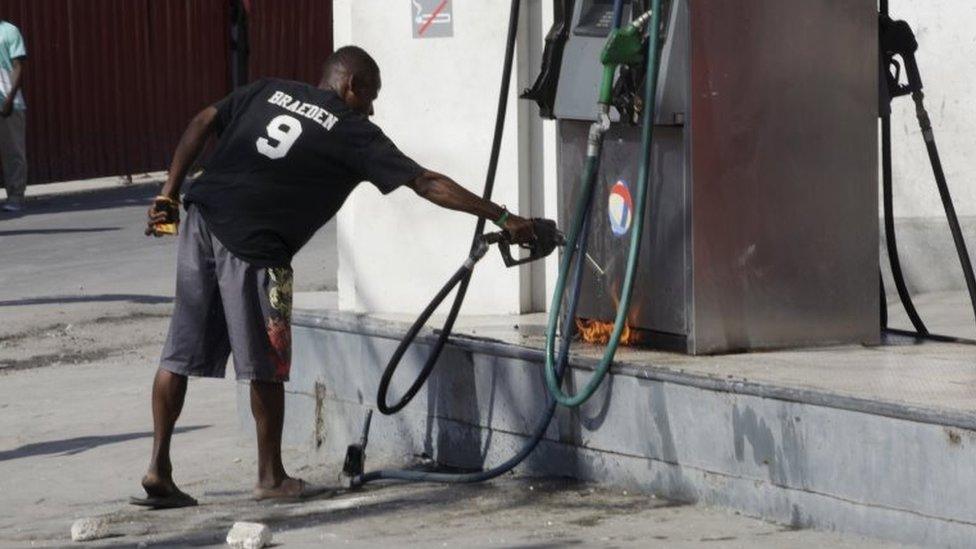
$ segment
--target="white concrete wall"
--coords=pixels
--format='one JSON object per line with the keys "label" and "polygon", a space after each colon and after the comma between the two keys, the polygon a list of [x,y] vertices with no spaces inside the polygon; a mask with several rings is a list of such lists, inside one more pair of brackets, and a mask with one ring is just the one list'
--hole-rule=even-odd
{"label": "white concrete wall", "polygon": [[[926,100],[950,188],[960,216],[976,216],[976,82],[976,3],[971,0],[890,0],[890,10],[892,18],[906,20],[915,30],[919,44],[918,61],[925,89]],[[943,211],[914,111],[914,104],[908,96],[894,101],[892,130],[895,217],[942,217]]]}
{"label": "white concrete wall", "polygon": [[[412,39],[410,0],[335,0],[335,45],[356,44],[374,55],[382,70],[383,86],[377,105],[375,120],[402,150],[429,169],[447,174],[475,193],[482,193],[489,156],[505,43],[509,2],[505,0],[454,0],[454,38]],[[342,310],[417,313],[467,256],[475,220],[469,215],[438,209],[404,188],[384,198],[370,185],[361,185],[339,213],[339,300]],[[536,71],[526,66],[530,55],[528,38],[522,38],[509,99],[510,105],[493,200],[525,215],[543,215],[538,202],[533,206],[530,188],[531,162],[541,162],[529,141],[544,139],[540,133],[524,131],[535,112],[520,105],[517,95]],[[532,276],[505,268],[494,251],[478,266],[464,310],[467,314],[504,314],[528,311],[542,289],[532,290]],[[527,0],[529,5],[543,0]]]}
{"label": "white concrete wall", "polygon": [[[482,190],[489,151],[509,6],[508,0],[454,0],[455,37],[414,41],[410,30],[411,0],[334,0],[336,46],[353,43],[364,47],[375,56],[383,69],[384,87],[377,105],[376,120],[403,150],[428,167],[448,174],[476,193]],[[433,207],[404,189],[384,198],[366,184],[355,192],[338,217],[340,307],[346,310],[413,313],[418,311],[467,254],[474,218]],[[916,30],[920,44],[919,58],[930,113],[951,190],[965,227],[973,226],[976,215],[976,101],[971,100],[976,74],[976,3],[969,0],[941,0],[934,2],[891,0],[892,17],[909,21]],[[551,1],[524,0],[515,78],[511,91],[507,127],[496,184],[495,201],[530,216],[555,217],[555,134],[552,123],[538,120],[536,107],[516,98],[537,74],[544,35],[552,21]],[[921,291],[961,288],[938,197],[910,98],[900,98],[894,102],[893,135],[895,213],[904,229],[899,234],[910,285]],[[518,271],[504,269],[494,252],[479,266],[464,311],[468,314],[503,314],[541,310],[548,306],[556,261]],[[954,264],[942,278],[929,271],[933,262]],[[913,230],[916,223],[934,226],[929,231]]]}

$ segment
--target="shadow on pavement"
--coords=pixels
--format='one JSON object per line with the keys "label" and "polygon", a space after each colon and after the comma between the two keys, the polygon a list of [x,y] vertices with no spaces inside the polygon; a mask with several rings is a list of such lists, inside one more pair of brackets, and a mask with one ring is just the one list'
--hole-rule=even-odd
{"label": "shadow on pavement", "polygon": [[97,302],[115,302],[126,301],[137,304],[162,304],[174,302],[172,297],[136,294],[98,294],[100,295],[80,296],[50,296],[29,298],[13,300],[0,301],[0,307],[15,306],[41,305],[46,304],[63,304]]}
{"label": "shadow on pavement", "polygon": [[[588,498],[586,485],[572,480],[536,478],[468,485],[404,484],[393,483],[373,486],[354,491],[338,488],[322,496],[295,503],[267,503],[237,500],[208,503],[196,508],[163,512],[122,512],[107,516],[113,536],[129,538],[109,542],[104,546],[117,548],[148,546],[207,546],[221,542],[234,521],[264,522],[277,532],[314,527],[328,531],[330,526],[356,521],[364,528],[362,545],[384,546],[381,533],[373,532],[377,520],[395,524],[398,519],[404,527],[413,527],[425,517],[436,517],[439,522],[456,523],[477,515],[519,514],[521,509],[558,506],[566,515],[576,513],[591,519],[594,514],[604,517],[625,516],[651,509],[682,507],[687,504],[636,496],[619,502]],[[524,547],[563,547],[583,542],[570,536],[551,543],[520,545]],[[582,497],[568,499],[559,495],[576,492]],[[429,540],[411,539],[410,544],[421,544]],[[153,538],[145,539],[146,532],[153,532]],[[187,525],[182,532],[176,524]]]}
{"label": "shadow on pavement", "polygon": [[103,228],[70,228],[34,229],[16,230],[0,231],[0,237],[9,236],[36,235],[61,234],[74,233],[88,233],[118,231],[123,227],[105,227]]}
{"label": "shadow on pavement", "polygon": [[[151,437],[154,433],[148,431],[101,436],[86,436],[28,444],[12,450],[0,452],[0,462],[27,457],[57,454],[64,455],[75,455],[100,446],[138,439]],[[210,425],[198,425],[196,426],[180,427],[175,429],[175,433],[189,432],[210,427]]]}

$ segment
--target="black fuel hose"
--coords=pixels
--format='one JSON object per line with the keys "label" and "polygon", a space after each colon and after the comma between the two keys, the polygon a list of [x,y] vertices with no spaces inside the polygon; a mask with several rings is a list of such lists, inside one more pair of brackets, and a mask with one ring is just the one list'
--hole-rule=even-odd
{"label": "black fuel hose", "polygon": [[[462,267],[456,272],[428,306],[401,341],[388,363],[384,372],[377,396],[377,407],[382,414],[389,415],[397,413],[411,401],[430,376],[451,334],[467,292],[473,269],[473,264],[471,268]],[[387,397],[390,382],[404,355],[427,320],[454,287],[459,285],[458,290],[453,303],[430,353],[416,380],[396,403],[388,404]],[[490,200],[493,191],[504,130],[510,84],[515,52],[521,0],[512,0],[511,3],[503,70],[496,115],[493,139],[483,194],[484,200]],[[479,245],[479,241],[484,232],[485,222],[484,218],[479,218],[476,224],[472,244],[472,249]]]}
{"label": "black fuel hose", "polygon": [[[464,265],[457,270],[440,290],[414,322],[392,355],[388,364],[381,377],[377,398],[378,409],[384,414],[390,415],[399,411],[411,401],[430,375],[447,339],[452,330],[459,304],[458,298],[462,298],[467,288],[466,281],[470,279],[475,263],[471,261],[466,261]],[[455,302],[435,345],[423,368],[415,381],[397,403],[392,406],[387,405],[386,398],[392,378],[404,355],[428,320],[448,295],[458,284],[462,284]]]}
{"label": "black fuel hose", "polygon": [[916,111],[928,155],[951,234],[964,277],[974,316],[976,320],[976,278],[973,267],[948,186],[929,117],[923,103],[923,93],[919,90],[912,94],[913,99],[916,105]]}
{"label": "black fuel hose", "polygon": [[[881,69],[882,95],[880,99],[882,179],[883,214],[884,233],[891,272],[897,294],[911,323],[919,335],[927,335],[928,331],[916,309],[903,275],[898,249],[893,210],[892,156],[891,141],[891,93],[884,83],[887,77],[885,73],[888,69],[884,49],[879,47],[879,65]],[[881,291],[881,326],[883,330],[888,330],[887,296],[884,287],[883,275],[880,279]],[[889,16],[888,0],[880,0],[879,11],[883,19]]]}
{"label": "black fuel hose", "polygon": [[[900,94],[890,88],[886,99],[889,103],[894,96],[910,93],[915,105],[916,114],[940,197],[966,284],[974,316],[976,318],[976,277],[947,183],[928,113],[924,105],[923,86],[914,53],[917,46],[914,35],[907,23],[897,22],[904,26],[904,30],[910,37],[911,45],[903,49],[897,47],[905,44],[895,39],[894,53],[901,55],[907,69],[909,83]],[[893,277],[899,297],[915,330],[915,334],[902,330],[892,330],[887,325],[887,314],[882,315],[882,326],[887,332],[899,335],[912,335],[919,338],[940,341],[969,342],[965,339],[929,333],[914,305],[905,283],[897,248],[893,210],[890,109],[882,105],[881,120],[881,133],[884,227],[889,258]],[[879,8],[882,24],[891,22],[887,0],[882,0]],[[880,50],[883,71],[889,70],[884,60],[888,52]],[[882,46],[884,47],[884,35],[882,31]]]}
{"label": "black fuel hose", "polygon": [[[380,470],[369,472],[352,479],[351,486],[360,486],[366,483],[379,480],[400,480],[418,482],[432,482],[461,484],[483,482],[500,476],[510,471],[520,464],[535,449],[545,436],[558,404],[552,396],[547,394],[547,401],[545,412],[538,419],[533,430],[526,443],[519,452],[501,464],[486,470],[467,473],[444,473],[416,470]],[[573,335],[574,320],[579,300],[585,252],[577,253],[574,265],[574,279],[573,290],[563,322],[563,328],[557,365],[557,377],[561,380],[568,364],[569,350]],[[585,250],[587,245],[588,230],[584,230],[579,246],[581,250]],[[453,278],[441,291],[445,295],[455,283]],[[588,222],[583,229],[588,229]]]}
{"label": "black fuel hose", "polygon": [[[411,328],[398,347],[384,372],[377,400],[378,406],[383,413],[395,413],[410,401],[429,376],[449,335],[464,296],[474,265],[485,252],[474,250],[463,266],[448,280]],[[487,481],[511,471],[531,454],[545,436],[559,403],[547,392],[547,402],[544,414],[540,416],[527,442],[518,453],[499,465],[486,470],[468,473],[443,473],[414,470],[380,470],[365,473],[352,479],[351,484],[356,487],[376,480],[400,480],[417,482],[472,483]],[[458,283],[460,287],[450,314],[419,377],[400,401],[393,406],[386,406],[385,399],[391,378],[401,358],[431,314]],[[584,222],[573,267],[573,289],[564,316],[555,375],[561,381],[568,364],[569,350],[574,334],[574,321],[581,292],[585,251],[588,247],[589,221],[588,215]],[[513,0],[510,15],[505,65],[488,179],[485,194],[486,198],[490,196],[503,131],[509,81],[511,74],[517,30],[520,0]],[[472,250],[481,248],[484,219],[478,221]],[[614,20],[619,24],[622,0],[615,0]],[[593,199],[591,195],[585,198],[588,211]]]}
{"label": "black fuel hose", "polygon": [[[891,141],[890,114],[886,113],[881,116],[881,131],[883,216],[886,245],[892,276],[898,296],[909,319],[918,334],[925,335],[929,333],[917,311],[906,284],[901,266],[897,243],[893,209],[892,166]],[[886,320],[882,325],[887,328]]]}

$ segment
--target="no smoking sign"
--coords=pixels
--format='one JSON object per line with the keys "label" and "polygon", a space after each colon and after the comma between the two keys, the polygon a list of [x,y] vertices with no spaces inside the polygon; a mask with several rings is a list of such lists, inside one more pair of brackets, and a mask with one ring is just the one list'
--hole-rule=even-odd
{"label": "no smoking sign", "polygon": [[453,17],[452,0],[411,0],[412,7],[411,16],[414,39],[428,38],[453,37]]}

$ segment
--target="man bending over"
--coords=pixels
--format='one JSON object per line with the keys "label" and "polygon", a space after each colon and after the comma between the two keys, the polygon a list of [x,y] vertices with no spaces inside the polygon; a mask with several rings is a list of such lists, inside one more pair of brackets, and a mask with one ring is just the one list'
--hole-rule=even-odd
{"label": "man bending over", "polygon": [[309,494],[305,482],[287,475],[281,457],[285,381],[289,379],[292,284],[291,259],[323,224],[331,220],[360,181],[371,181],[384,195],[404,185],[435,204],[498,222],[515,243],[534,240],[532,223],[462,188],[448,177],[426,170],[401,152],[369,118],[381,84],[378,66],[364,50],[350,46],[339,49],[326,62],[319,86],[269,78],[241,88],[193,118],[176,150],[166,183],[150,210],[147,234],[161,235],[178,220],[180,185],[212,132],[219,137],[205,172],[185,195],[186,214],[179,240],[176,298],[170,328],[152,390],[154,441],[149,468],[141,482],[148,496],[131,502],[156,508],[196,505],[196,500],[179,490],[172,477],[170,441],[184,401],[188,376],[223,377],[228,356],[233,353],[237,379],[250,380],[250,400],[257,431],[258,477],[253,496],[259,499],[294,498]]}

